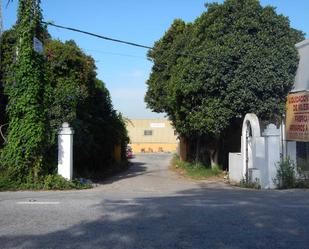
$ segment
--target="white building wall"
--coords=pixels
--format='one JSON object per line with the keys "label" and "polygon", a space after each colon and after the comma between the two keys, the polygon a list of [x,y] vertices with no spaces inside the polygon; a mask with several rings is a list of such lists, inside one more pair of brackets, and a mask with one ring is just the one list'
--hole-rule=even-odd
{"label": "white building wall", "polygon": [[[300,59],[299,64],[296,75],[295,80],[294,86],[291,92],[308,91],[309,91],[309,39],[307,39],[295,45],[298,50]],[[287,156],[288,156],[297,164],[297,160],[296,141],[286,141],[286,148]]]}
{"label": "white building wall", "polygon": [[302,91],[306,90],[309,91],[309,43],[309,39],[307,39],[295,45],[298,50],[300,58],[299,64],[295,79],[294,87],[292,91],[293,92]]}

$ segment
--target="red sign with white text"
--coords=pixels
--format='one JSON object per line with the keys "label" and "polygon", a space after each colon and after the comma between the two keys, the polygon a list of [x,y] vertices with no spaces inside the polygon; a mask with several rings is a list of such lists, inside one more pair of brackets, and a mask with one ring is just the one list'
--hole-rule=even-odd
{"label": "red sign with white text", "polygon": [[288,95],[286,106],[286,139],[288,140],[309,142],[309,92],[299,92],[297,93],[293,93]]}

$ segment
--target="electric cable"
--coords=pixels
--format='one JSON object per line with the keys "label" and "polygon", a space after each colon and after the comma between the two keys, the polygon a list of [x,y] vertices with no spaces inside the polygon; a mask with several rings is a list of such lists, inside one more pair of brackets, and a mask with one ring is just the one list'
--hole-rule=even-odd
{"label": "electric cable", "polygon": [[138,47],[149,49],[153,49],[153,48],[149,46],[143,45],[137,43],[121,40],[112,38],[96,34],[91,32],[85,31],[78,29],[64,26],[56,24],[49,22],[42,21],[42,23],[47,25],[56,27],[69,30],[72,31],[81,33],[85,34],[99,38],[111,41],[125,44]]}
{"label": "electric cable", "polygon": [[[59,25],[52,22],[48,22],[42,21],[42,23],[49,26],[53,26],[59,28],[69,30],[75,32],[81,33],[92,36],[102,39],[115,42],[124,44],[137,47],[143,48],[147,49],[152,50],[155,48],[153,47],[128,41],[117,39],[101,35],[93,33],[88,31],[82,30],[75,28]],[[197,59],[206,59],[206,57],[199,56],[188,53],[182,52],[177,52],[174,54],[178,55],[191,57]]]}

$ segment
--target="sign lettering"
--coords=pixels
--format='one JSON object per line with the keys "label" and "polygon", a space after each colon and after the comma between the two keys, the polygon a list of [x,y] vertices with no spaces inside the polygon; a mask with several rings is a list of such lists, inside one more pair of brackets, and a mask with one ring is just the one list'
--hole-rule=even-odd
{"label": "sign lettering", "polygon": [[309,141],[309,92],[301,92],[297,93],[293,93],[288,95],[286,106],[286,136],[287,140],[300,141],[306,142]]}

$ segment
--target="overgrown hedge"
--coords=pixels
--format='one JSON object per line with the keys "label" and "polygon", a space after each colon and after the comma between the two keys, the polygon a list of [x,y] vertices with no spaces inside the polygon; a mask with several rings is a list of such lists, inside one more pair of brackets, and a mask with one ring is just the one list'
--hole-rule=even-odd
{"label": "overgrown hedge", "polygon": [[[8,124],[2,128],[6,141],[0,138],[0,175],[8,181],[22,187],[22,184],[42,184],[42,179],[49,175],[54,177],[57,167],[57,131],[63,122],[69,122],[75,131],[74,146],[74,176],[92,177],[111,170],[115,162],[113,155],[115,145],[125,146],[128,141],[128,137],[123,118],[113,107],[109,93],[103,82],[97,78],[94,59],[83,52],[74,41],[62,42],[51,38],[46,29],[41,23],[41,11],[39,5],[40,1],[27,0],[19,1],[18,20],[15,26],[1,35],[0,96],[0,125]],[[44,43],[44,51],[42,55],[33,49],[33,40],[35,36]],[[125,154],[121,156],[125,161]]]}

